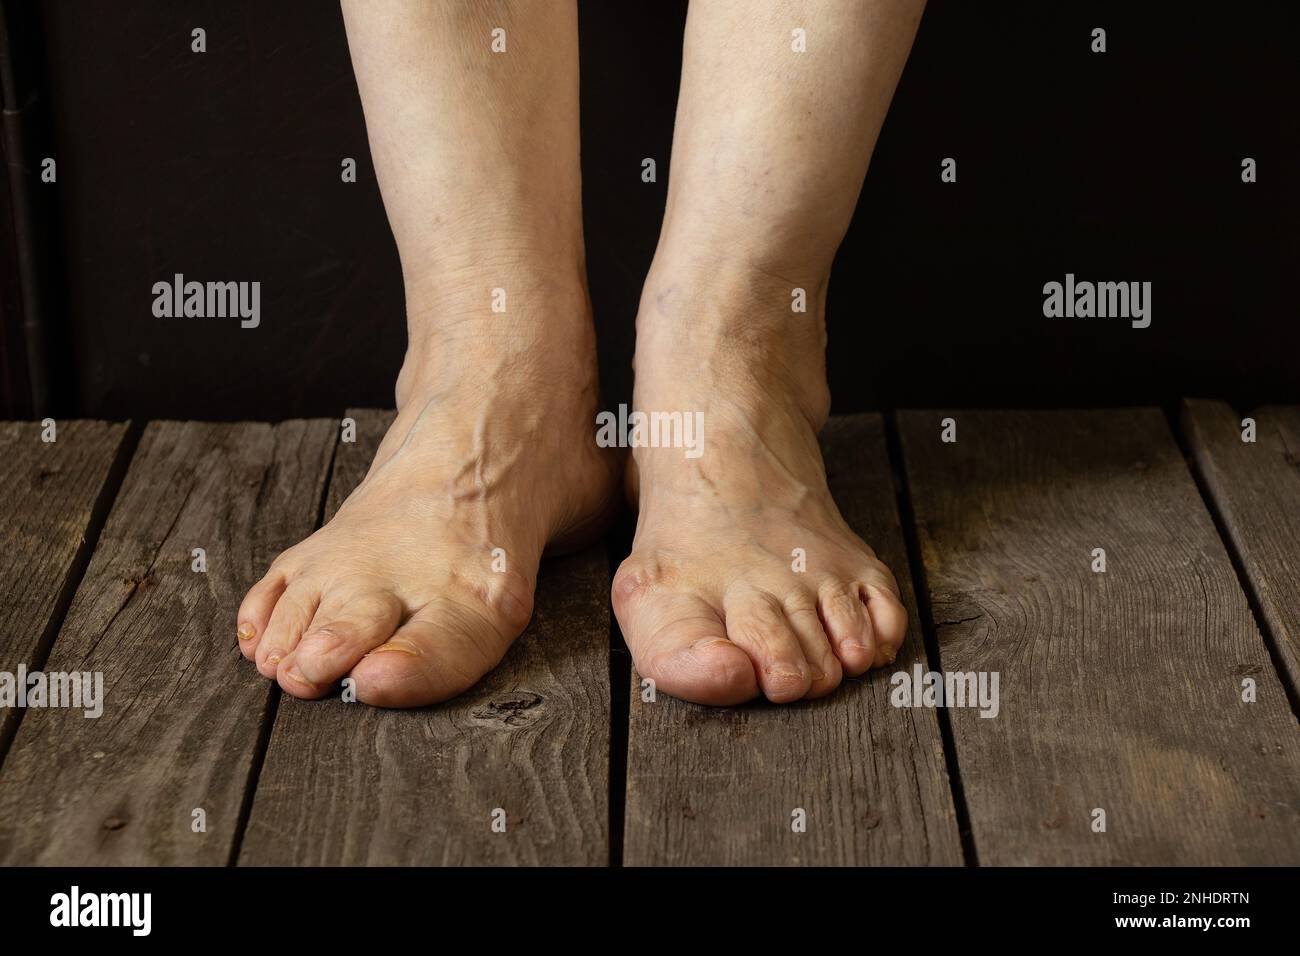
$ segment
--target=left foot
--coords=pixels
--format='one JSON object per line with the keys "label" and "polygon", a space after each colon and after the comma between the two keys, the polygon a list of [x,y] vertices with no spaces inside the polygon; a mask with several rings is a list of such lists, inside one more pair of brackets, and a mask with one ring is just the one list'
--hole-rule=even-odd
{"label": "left foot", "polygon": [[830,495],[816,435],[828,412],[820,306],[809,303],[809,314],[791,316],[789,290],[757,274],[703,284],[657,279],[652,269],[638,319],[635,408],[647,412],[703,412],[703,454],[688,459],[681,448],[635,448],[629,474],[629,494],[640,503],[633,550],[614,576],[612,604],[640,675],[655,681],[656,689],[701,704],[733,705],[760,695],[781,703],[829,694],[843,679],[893,662],[904,637],[907,619],[893,575],[844,521]]}

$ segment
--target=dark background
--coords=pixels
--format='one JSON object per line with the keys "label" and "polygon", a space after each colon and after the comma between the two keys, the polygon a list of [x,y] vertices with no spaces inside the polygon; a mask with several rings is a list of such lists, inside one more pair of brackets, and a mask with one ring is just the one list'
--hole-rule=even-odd
{"label": "dark background", "polygon": [[[1160,4],[930,2],[830,284],[830,375],[836,410],[943,405],[1081,406],[1170,402],[1187,393],[1242,403],[1300,400],[1300,330],[1296,308],[1300,71],[1296,3]],[[331,0],[205,0],[5,2],[8,193],[0,210],[0,312],[7,415],[264,419],[339,414],[347,406],[389,406],[405,340],[399,265],[374,181],[340,13]],[[589,268],[608,404],[628,398],[637,296],[655,244],[667,181],[685,2],[584,0],[580,4],[584,189]],[[1138,331],[1122,319],[1048,320],[1042,316],[1042,285],[1072,271],[1081,279],[1153,282],[1153,325]],[[262,326],[244,331],[234,319],[155,319],[151,286],[178,271],[195,280],[261,280]],[[40,158],[57,158],[58,184],[39,183]],[[940,160],[957,158],[958,183],[940,183]],[[358,184],[340,182],[342,158],[358,159]],[[641,182],[640,160],[656,157],[660,182]],[[207,29],[208,53],[190,53],[190,30]],[[1244,156],[1258,160],[1258,183],[1240,182]],[[1091,31],[1107,29],[1108,53],[1090,53]]]}

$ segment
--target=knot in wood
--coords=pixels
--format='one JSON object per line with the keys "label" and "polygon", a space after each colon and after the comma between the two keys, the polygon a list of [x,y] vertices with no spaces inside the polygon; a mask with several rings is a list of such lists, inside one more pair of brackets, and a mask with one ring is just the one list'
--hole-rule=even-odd
{"label": "knot in wood", "polygon": [[503,724],[513,727],[520,726],[530,722],[535,718],[538,709],[543,702],[543,697],[535,692],[524,690],[519,690],[500,695],[473,710],[472,715],[475,719]]}

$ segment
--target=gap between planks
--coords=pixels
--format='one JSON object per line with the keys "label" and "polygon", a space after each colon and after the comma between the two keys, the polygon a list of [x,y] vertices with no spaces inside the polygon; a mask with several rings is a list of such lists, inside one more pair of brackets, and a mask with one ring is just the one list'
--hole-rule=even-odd
{"label": "gap between planks", "polygon": [[[20,662],[31,671],[41,670],[84,575],[139,438],[140,429],[132,424],[74,420],[57,425],[54,442],[42,441],[43,426],[34,422],[7,422],[2,424],[4,451],[3,478],[6,537],[19,532],[24,521],[31,523],[38,549],[62,548],[62,553],[33,563],[31,551],[12,540],[4,550],[5,567],[0,567],[0,577],[7,583],[22,588],[17,600],[5,602],[3,634],[0,638],[0,665],[12,672]],[[0,714],[0,773],[26,710],[17,709]],[[63,522],[73,537],[64,541],[51,532],[59,527],[53,512],[67,515]],[[53,462],[36,463],[37,453],[55,458]],[[24,635],[35,635],[35,642],[23,646]],[[75,487],[78,480],[91,482],[87,487]],[[17,565],[8,566],[16,559],[22,563],[21,574]]]}
{"label": "gap between planks", "polygon": [[1300,406],[1265,406],[1250,413],[1256,429],[1254,442],[1243,441],[1241,416],[1223,401],[1184,400],[1176,430],[1182,442],[1191,469],[1226,547],[1276,668],[1287,689],[1293,713],[1300,718],[1300,560],[1296,560],[1300,539]]}
{"label": "gap between planks", "polygon": [[[934,671],[943,673],[943,663],[930,600],[930,591],[917,530],[915,515],[895,411],[885,417],[886,436],[899,516],[908,560],[908,570],[916,599],[918,616],[917,625],[922,634],[927,655]],[[979,866],[978,850],[974,842],[950,715],[946,708],[937,708],[937,715],[964,861],[967,866]]]}
{"label": "gap between planks", "polygon": [[[898,418],[943,659],[949,671],[1001,673],[1002,707],[998,719],[981,720],[965,707],[950,710],[979,859],[992,864],[1248,864],[1296,862],[1300,812],[1300,759],[1295,720],[1220,537],[1160,412],[1151,408],[1101,411],[903,412]],[[1259,703],[1246,705],[1239,697],[1242,674],[1258,678]],[[939,422],[949,415],[958,421],[958,442],[941,443]],[[1107,551],[1107,573],[1091,572],[1092,548]],[[1109,829],[1093,831],[1096,809],[1109,809]]]}
{"label": "gap between planks", "polygon": [[[240,656],[233,635],[233,611],[243,593],[274,555],[312,530],[337,423],[297,421],[276,425],[155,422],[146,427],[72,604],[49,654],[50,669],[102,671],[106,697],[104,715],[92,721],[62,709],[27,713],[0,778],[0,859],[7,863],[88,865],[217,864],[227,862],[270,694],[269,685]],[[192,569],[192,548],[207,550],[206,574]],[[193,810],[204,811],[206,830],[192,830]]]}

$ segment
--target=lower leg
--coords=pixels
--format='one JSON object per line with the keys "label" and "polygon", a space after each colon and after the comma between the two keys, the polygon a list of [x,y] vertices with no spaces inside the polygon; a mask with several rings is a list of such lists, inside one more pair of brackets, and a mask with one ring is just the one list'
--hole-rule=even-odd
{"label": "lower leg", "polygon": [[[264,674],[298,697],[322,696],[345,674],[354,678],[359,700],[395,707],[430,703],[460,693],[498,662],[529,618],[538,562],[544,546],[572,544],[595,531],[608,505],[613,469],[591,438],[597,399],[594,336],[584,279],[578,166],[576,9],[573,3],[429,3],[424,0],[344,0],[343,10],[381,191],[399,251],[405,283],[409,345],[397,388],[398,414],[366,477],[326,527],[282,555],[245,599],[239,613],[240,646]],[[504,29],[505,53],[491,50],[495,28]]]}
{"label": "lower leg", "polygon": [[[920,17],[921,0],[850,0],[747,6],[694,0],[688,20],[670,187],[663,229],[638,316],[635,405],[643,411],[704,411],[705,451],[696,461],[663,449],[637,449],[634,481],[641,511],[634,551],[615,579],[615,607],[640,671],[669,692],[707,703],[731,703],[761,692],[778,702],[831,691],[842,677],[892,661],[907,626],[893,578],[841,519],[828,493],[815,435],[830,410],[824,363],[824,306],[831,263],[852,215],[872,149]],[[793,571],[791,554],[797,547],[807,554],[807,571]],[[804,30],[806,53],[792,50],[795,29]],[[807,311],[793,309],[802,295]]]}
{"label": "lower leg", "polygon": [[[572,3],[430,3],[425,0],[344,0],[343,9],[351,54],[366,116],[373,160],[403,269],[410,345],[397,399],[461,366],[460,350],[480,344],[521,353],[553,354],[557,337],[592,337],[586,301],[580,197],[576,4]],[[547,298],[554,306],[543,321],[523,321],[518,312]],[[494,314],[489,308],[493,288],[506,289],[507,312]],[[504,29],[505,52],[492,52],[493,29]]]}

